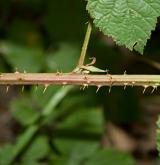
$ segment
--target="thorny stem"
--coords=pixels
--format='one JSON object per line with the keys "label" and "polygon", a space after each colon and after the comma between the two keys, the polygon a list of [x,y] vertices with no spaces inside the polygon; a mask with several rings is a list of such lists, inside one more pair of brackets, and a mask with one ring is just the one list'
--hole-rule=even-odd
{"label": "thorny stem", "polygon": [[160,75],[125,75],[127,74],[119,75],[112,75],[108,74],[104,75],[95,75],[66,73],[2,73],[4,74],[0,74],[0,85],[7,85],[5,86],[14,85],[43,85],[46,87],[50,85],[77,85],[96,86],[147,86],[160,86]]}
{"label": "thorny stem", "polygon": [[85,37],[84,42],[82,48],[82,50],[80,56],[78,66],[80,67],[84,65],[84,62],[87,50],[89,41],[91,35],[92,27],[91,23],[89,20],[88,25]]}

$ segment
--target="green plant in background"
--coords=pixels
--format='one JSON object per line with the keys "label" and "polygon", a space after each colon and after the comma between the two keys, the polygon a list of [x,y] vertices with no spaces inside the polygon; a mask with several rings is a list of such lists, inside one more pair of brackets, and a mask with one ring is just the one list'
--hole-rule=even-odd
{"label": "green plant in background", "polygon": [[[140,109],[139,101],[139,97],[134,89],[128,89],[126,93],[121,92],[120,89],[113,89],[110,97],[105,94],[104,90],[97,95],[95,93],[95,89],[89,89],[84,93],[73,86],[61,87],[46,86],[47,88],[45,92],[43,87],[28,87],[21,96],[11,101],[10,106],[10,111],[13,117],[20,127],[20,133],[14,144],[8,144],[1,146],[0,153],[0,164],[4,165],[15,164],[29,164],[38,165],[42,164],[79,165],[93,165],[98,163],[102,165],[111,164],[135,165],[136,163],[130,155],[112,148],[102,149],[100,144],[100,140],[104,130],[105,119],[110,120],[116,123],[127,124],[141,120],[141,114],[138,110]],[[74,69],[79,57],[80,51],[80,45],[85,28],[84,24],[89,20],[85,9],[86,3],[82,1],[76,1],[68,0],[63,3],[57,0],[38,1],[24,0],[19,2],[2,1],[2,18],[0,24],[0,29],[5,32],[4,40],[0,42],[0,49],[2,61],[0,67],[3,72],[10,72],[17,68],[21,72],[57,72],[57,70],[65,72],[69,72]],[[94,25],[100,29],[103,33],[112,37],[120,45],[124,45],[131,50],[135,50],[143,54],[144,47],[151,35],[151,31],[155,29],[157,18],[160,14],[160,4],[159,0],[152,1],[150,0],[132,0],[128,1],[122,0],[110,0],[106,1],[94,0],[88,0],[87,5],[87,9],[93,19]],[[105,71],[98,69],[107,66],[115,73],[120,71],[116,64],[125,62],[120,53],[114,50],[102,42],[96,39],[96,35],[91,36],[92,43],[89,47],[89,55],[97,57],[99,63],[94,68],[94,58],[91,65],[85,65],[84,62],[92,27],[89,23],[85,41],[78,65],[74,71],[79,74],[86,75],[95,71],[99,73]],[[12,13],[12,8],[16,8],[17,4],[21,7],[20,12],[24,9],[24,13],[20,16],[16,13],[18,16],[9,23],[7,21]],[[157,78],[153,84],[149,84],[155,89],[159,86]],[[31,15],[25,14],[25,11],[31,11]],[[148,84],[141,84],[147,89]],[[8,28],[3,28],[8,23]],[[132,102],[135,105],[131,109]],[[103,111],[107,108],[107,112]]]}

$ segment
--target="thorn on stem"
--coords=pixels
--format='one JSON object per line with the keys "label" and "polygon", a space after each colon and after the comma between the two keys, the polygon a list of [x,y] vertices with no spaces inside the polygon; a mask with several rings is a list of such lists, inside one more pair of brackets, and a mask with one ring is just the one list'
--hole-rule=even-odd
{"label": "thorn on stem", "polygon": [[48,84],[45,84],[45,88],[44,88],[43,92],[44,94],[49,86]]}
{"label": "thorn on stem", "polygon": [[148,85],[144,85],[144,87],[143,94],[144,94],[146,90],[149,86]]}
{"label": "thorn on stem", "polygon": [[38,89],[38,85],[35,86],[35,91],[39,90]]}
{"label": "thorn on stem", "polygon": [[87,86],[88,88],[88,84],[83,84],[83,89],[84,91]]}
{"label": "thorn on stem", "polygon": [[6,88],[6,92],[7,94],[9,90],[9,86],[7,86]]}
{"label": "thorn on stem", "polygon": [[58,76],[61,75],[61,71],[60,73],[57,69],[56,75]]}
{"label": "thorn on stem", "polygon": [[63,82],[62,84],[64,89],[65,85],[67,85],[67,82]]}
{"label": "thorn on stem", "polygon": [[125,69],[124,74],[125,75],[127,75],[127,71]]}
{"label": "thorn on stem", "polygon": [[133,80],[132,85],[133,88],[135,84],[135,83]]}
{"label": "thorn on stem", "polygon": [[15,72],[13,73],[18,74],[19,74],[18,68],[15,68]]}
{"label": "thorn on stem", "polygon": [[106,69],[105,71],[107,74],[108,75],[109,75],[109,71],[111,70]]}
{"label": "thorn on stem", "polygon": [[157,90],[157,86],[156,85],[151,87],[153,87],[153,88],[151,92],[151,94],[154,93],[155,90]]}
{"label": "thorn on stem", "polygon": [[124,90],[125,90],[128,84],[129,83],[124,83]]}
{"label": "thorn on stem", "polygon": [[112,85],[112,83],[109,88],[109,93],[111,93]]}
{"label": "thorn on stem", "polygon": [[98,93],[98,92],[102,86],[100,85],[98,85],[97,88],[96,93]]}
{"label": "thorn on stem", "polygon": [[22,86],[22,92],[24,92],[24,86]]}
{"label": "thorn on stem", "polygon": [[61,84],[66,85],[67,85],[67,82],[64,82]]}

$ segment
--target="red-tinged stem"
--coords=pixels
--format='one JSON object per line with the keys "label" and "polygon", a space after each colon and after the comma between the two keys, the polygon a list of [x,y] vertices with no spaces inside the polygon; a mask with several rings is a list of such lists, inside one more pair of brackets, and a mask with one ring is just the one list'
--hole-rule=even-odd
{"label": "red-tinged stem", "polygon": [[0,85],[50,85],[76,85],[97,86],[147,86],[159,86],[160,84],[160,75],[108,75],[85,75],[81,74],[63,73],[1,73],[0,76]]}

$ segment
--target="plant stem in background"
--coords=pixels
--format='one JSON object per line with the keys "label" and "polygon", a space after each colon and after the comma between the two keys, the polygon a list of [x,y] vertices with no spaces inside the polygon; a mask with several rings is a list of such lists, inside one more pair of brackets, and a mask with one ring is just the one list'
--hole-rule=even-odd
{"label": "plant stem in background", "polygon": [[[5,165],[10,165],[14,163],[17,159],[25,150],[32,141],[33,140],[35,135],[40,128],[45,124],[45,120],[53,113],[56,107],[63,99],[73,88],[73,86],[69,86],[65,88],[61,88],[61,89],[57,91],[57,93],[53,95],[46,106],[37,120],[35,120],[33,124],[26,128],[26,129],[23,134],[22,133],[14,147],[14,151],[10,158]],[[40,119],[42,120],[39,120]]]}

